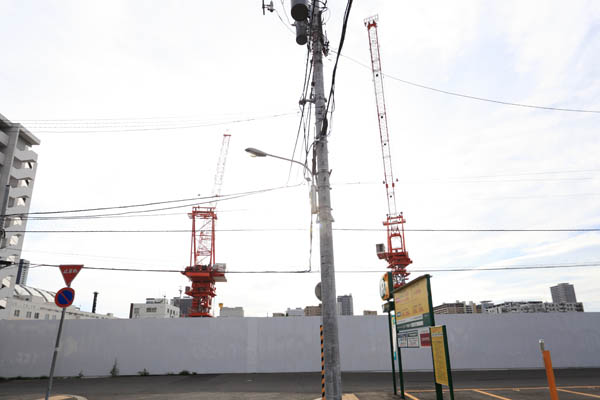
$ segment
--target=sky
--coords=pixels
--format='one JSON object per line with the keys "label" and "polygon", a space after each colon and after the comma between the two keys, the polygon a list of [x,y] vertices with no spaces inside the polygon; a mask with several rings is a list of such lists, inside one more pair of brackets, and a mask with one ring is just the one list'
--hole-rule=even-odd
{"label": "sky", "polygon": [[[380,309],[379,281],[387,265],[376,257],[375,244],[386,242],[382,224],[387,211],[381,152],[365,18],[378,13],[380,49],[398,208],[406,217],[406,245],[413,263],[411,279],[430,269],[592,264],[588,267],[525,270],[432,272],[433,302],[536,300],[551,301],[550,286],[570,281],[586,311],[600,311],[600,231],[553,232],[476,232],[418,231],[423,230],[600,229],[600,143],[598,128],[600,120],[600,3],[592,1],[539,3],[515,1],[410,2],[354,1],[336,76],[335,104],[329,139],[337,295],[353,294],[355,314]],[[274,0],[275,13],[262,14],[260,0],[217,2],[175,1],[0,1],[0,14],[8,16],[0,27],[0,42],[5,56],[0,64],[0,114],[25,126],[41,140],[31,212],[119,206],[210,196],[223,135],[232,134],[221,195],[276,189],[219,202],[215,260],[234,272],[311,270],[301,274],[228,274],[228,283],[218,283],[215,304],[244,307],[246,316],[266,316],[292,308],[318,304],[313,288],[320,281],[318,224],[312,216],[312,243],[309,191],[300,167],[274,158],[252,158],[243,149],[251,147],[304,163],[303,128],[295,151],[307,48],[296,44],[288,19],[289,3]],[[93,267],[183,270],[189,261],[191,220],[185,207],[107,218],[29,220],[27,230],[163,230],[180,232],[27,233],[22,256],[35,264],[82,264]],[[74,280],[75,304],[89,312],[94,291],[99,292],[98,312],[127,318],[130,304],[151,297],[176,297],[189,282],[180,273],[85,270]],[[325,30],[332,49],[338,49],[345,2],[328,2]],[[55,291],[65,285],[56,267],[37,267],[30,270],[28,285]],[[494,103],[434,91],[413,84],[498,101],[596,112],[566,112]],[[330,87],[335,52],[325,59],[326,93]]]}

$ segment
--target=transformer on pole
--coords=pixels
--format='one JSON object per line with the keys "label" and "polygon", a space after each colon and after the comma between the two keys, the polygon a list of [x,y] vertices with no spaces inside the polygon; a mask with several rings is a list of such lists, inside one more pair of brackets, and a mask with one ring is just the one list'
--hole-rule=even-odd
{"label": "transformer on pole", "polygon": [[216,198],[220,195],[231,134],[224,134],[214,182],[213,195],[215,199],[209,207],[195,206],[189,216],[192,220],[191,248],[190,253],[190,265],[181,273],[191,280],[191,287],[186,287],[185,293],[193,298],[192,305],[188,313],[188,317],[211,317],[212,300],[216,294],[215,282],[226,282],[225,271],[225,264],[215,264],[215,223],[217,219],[216,208]]}
{"label": "transformer on pole", "polygon": [[404,226],[405,220],[402,213],[398,213],[396,208],[395,187],[392,165],[392,160],[389,139],[382,73],[377,28],[378,16],[373,16],[363,20],[368,31],[374,88],[376,101],[384,171],[384,184],[386,189],[388,210],[386,221],[382,222],[387,229],[387,249],[385,244],[376,244],[377,258],[386,260],[394,278],[394,289],[405,284],[409,273],[405,268],[412,262],[406,249],[404,233]]}

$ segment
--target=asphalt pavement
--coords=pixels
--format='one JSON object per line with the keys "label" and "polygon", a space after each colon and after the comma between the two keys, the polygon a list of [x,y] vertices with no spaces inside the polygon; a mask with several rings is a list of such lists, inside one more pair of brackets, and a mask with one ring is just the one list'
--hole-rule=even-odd
{"label": "asphalt pavement", "polygon": [[[143,376],[96,378],[76,378],[56,379],[53,384],[53,394],[66,394],[83,396],[89,400],[194,399],[202,400],[247,399],[263,400],[278,399],[301,399],[312,400],[320,397],[320,373],[278,373],[274,374],[232,374]],[[474,400],[520,400],[549,399],[545,372],[541,370],[499,370],[495,371],[453,371],[455,399]],[[592,398],[600,399],[600,369],[566,369],[555,371],[560,400],[588,400]],[[358,400],[399,399],[393,393],[391,373],[342,373],[344,393],[353,393]],[[0,399],[14,399],[31,400],[43,398],[47,384],[47,379],[0,380]],[[409,372],[404,374],[406,398],[413,400],[434,400],[435,396],[432,373]],[[450,398],[446,391],[444,399]]]}

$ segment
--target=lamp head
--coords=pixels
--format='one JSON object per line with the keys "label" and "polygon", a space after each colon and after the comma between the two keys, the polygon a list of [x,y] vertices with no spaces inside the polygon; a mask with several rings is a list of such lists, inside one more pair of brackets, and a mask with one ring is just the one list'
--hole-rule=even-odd
{"label": "lamp head", "polygon": [[244,150],[252,155],[252,156],[257,157],[266,157],[268,154],[260,150],[253,148],[248,148]]}

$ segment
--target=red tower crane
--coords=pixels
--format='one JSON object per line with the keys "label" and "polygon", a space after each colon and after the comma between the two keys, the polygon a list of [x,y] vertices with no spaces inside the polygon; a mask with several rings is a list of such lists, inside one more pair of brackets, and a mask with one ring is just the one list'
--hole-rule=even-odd
{"label": "red tower crane", "polygon": [[377,28],[378,16],[368,17],[364,22],[368,31],[373,78],[381,143],[384,171],[384,184],[386,189],[388,210],[387,219],[383,223],[387,230],[387,251],[385,244],[376,244],[378,259],[385,259],[394,276],[394,288],[405,285],[409,272],[405,269],[412,262],[406,249],[404,230],[405,220],[402,213],[397,213],[395,191],[395,182],[393,174],[391,153],[389,139],[382,73]]}
{"label": "red tower crane", "polygon": [[[226,282],[225,271],[225,264],[215,264],[215,223],[217,219],[216,200],[208,207],[194,206],[189,216],[192,220],[192,231],[191,242],[190,265],[181,273],[190,279],[192,286],[186,288],[185,294],[192,297],[192,305],[187,317],[211,317],[212,300],[216,294],[215,282]],[[224,134],[214,182],[213,195],[216,199],[220,194],[230,139],[231,134]]]}

